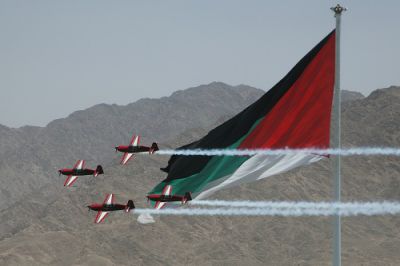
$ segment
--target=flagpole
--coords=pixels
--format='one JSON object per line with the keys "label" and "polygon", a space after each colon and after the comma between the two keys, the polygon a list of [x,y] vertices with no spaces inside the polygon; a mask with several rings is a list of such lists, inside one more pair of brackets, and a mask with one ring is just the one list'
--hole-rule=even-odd
{"label": "flagpole", "polygon": [[[347,9],[338,4],[330,9],[334,11],[336,20],[335,53],[335,79],[333,113],[333,121],[335,125],[335,129],[333,131],[333,135],[332,144],[333,148],[341,149],[341,130],[340,126],[341,122],[341,104],[340,81],[340,41],[341,13]],[[334,218],[333,249],[333,266],[341,266],[341,218],[338,213]],[[334,187],[335,201],[340,203],[341,199],[341,159],[339,155],[333,157],[333,165]]]}

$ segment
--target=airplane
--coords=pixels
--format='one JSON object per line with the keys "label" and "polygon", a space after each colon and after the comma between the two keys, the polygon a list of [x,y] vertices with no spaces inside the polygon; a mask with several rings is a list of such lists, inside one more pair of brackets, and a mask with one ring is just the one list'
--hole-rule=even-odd
{"label": "airplane", "polygon": [[184,204],[188,201],[192,200],[191,194],[190,192],[186,192],[184,196],[178,195],[172,195],[172,186],[170,185],[166,185],[168,186],[165,186],[161,194],[151,194],[147,195],[147,199],[151,201],[156,201],[156,203],[154,207],[156,209],[160,209],[164,207],[167,203],[168,202],[172,202],[181,201],[182,204]]}
{"label": "airplane", "polygon": [[98,224],[102,222],[108,215],[108,213],[112,211],[125,210],[126,213],[128,213],[133,209],[135,209],[135,206],[132,200],[128,200],[127,204],[126,205],[114,203],[114,195],[112,194],[107,194],[105,199],[103,203],[101,204],[95,203],[88,206],[87,206],[89,210],[93,210],[98,212],[95,218],[94,223]]}
{"label": "airplane", "polygon": [[124,152],[124,154],[121,160],[120,164],[124,165],[132,158],[133,154],[137,153],[141,153],[148,152],[149,154],[153,154],[155,152],[159,150],[157,143],[152,143],[151,147],[144,146],[140,146],[139,144],[140,140],[140,136],[137,136],[133,135],[133,136],[129,145],[130,146],[122,146],[122,145],[115,147],[115,151]]}
{"label": "airplane", "polygon": [[101,165],[98,165],[95,170],[84,168],[85,162],[84,160],[78,160],[72,169],[71,169],[66,168],[58,170],[60,176],[61,175],[67,175],[68,176],[64,183],[64,186],[68,186],[69,187],[77,180],[78,176],[88,175],[92,175],[96,177],[100,174],[104,174],[103,169]]}

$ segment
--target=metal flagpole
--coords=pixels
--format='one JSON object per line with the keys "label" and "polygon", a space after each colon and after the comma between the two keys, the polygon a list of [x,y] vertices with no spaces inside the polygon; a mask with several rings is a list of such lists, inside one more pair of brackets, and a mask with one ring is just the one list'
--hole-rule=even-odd
{"label": "metal flagpole", "polygon": [[[335,128],[333,131],[333,135],[332,144],[333,148],[341,149],[341,137],[340,135],[341,131],[340,127],[341,121],[341,104],[340,81],[340,35],[341,17],[341,13],[347,9],[337,4],[336,7],[332,7],[331,10],[334,11],[336,20],[336,26],[335,61],[335,78],[333,113],[333,120],[335,124]],[[339,214],[334,216],[334,224],[333,245],[334,249],[333,254],[333,266],[341,266],[341,218]],[[340,155],[338,155],[333,157],[333,172],[335,188],[334,187],[335,199],[336,203],[341,201],[341,166]]]}

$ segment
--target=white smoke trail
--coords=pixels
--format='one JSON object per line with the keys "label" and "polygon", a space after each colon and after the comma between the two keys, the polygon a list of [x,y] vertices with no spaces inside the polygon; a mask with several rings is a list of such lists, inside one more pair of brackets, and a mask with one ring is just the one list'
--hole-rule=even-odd
{"label": "white smoke trail", "polygon": [[[192,200],[189,205],[195,205],[225,207],[237,207],[260,208],[292,208],[305,209],[309,208],[320,209],[326,209],[333,208],[334,202],[310,202],[300,201],[296,202],[286,201],[260,201],[238,200],[234,201],[218,200]],[[341,203],[343,207],[352,206],[359,204],[355,202],[347,203]]]}
{"label": "white smoke trail", "polygon": [[304,209],[325,210],[351,210],[359,208],[370,209],[375,209],[382,208],[386,210],[389,209],[395,209],[400,206],[400,202],[387,201],[379,202],[312,202],[300,201],[296,202],[286,201],[254,201],[238,200],[234,201],[218,200],[194,200],[189,202],[191,205],[195,205],[210,206],[242,208],[262,208],[285,209],[293,209],[300,210]]}
{"label": "white smoke trail", "polygon": [[291,201],[260,201],[238,200],[234,201],[220,200],[192,200],[189,205],[194,205],[226,207],[231,207],[264,208],[273,208],[280,209],[284,208],[299,209],[347,209],[364,208],[368,208],[393,207],[400,206],[400,202],[389,201],[377,202],[322,202],[313,202],[299,201],[295,202]]}
{"label": "white smoke trail", "polygon": [[360,155],[369,156],[383,155],[390,156],[400,156],[400,148],[382,147],[360,147],[356,148],[328,149],[318,149],[314,148],[306,149],[245,149],[198,149],[174,150],[160,150],[155,154],[166,155],[173,155],[196,156],[252,156],[257,154],[268,155],[286,155],[302,153],[303,154],[331,155],[352,156]]}
{"label": "white smoke trail", "polygon": [[368,216],[377,215],[396,215],[400,214],[400,202],[351,202],[347,203],[323,202],[318,203],[308,202],[270,202],[269,206],[267,202],[263,202],[264,207],[246,208],[241,207],[239,208],[196,208],[164,209],[160,210],[152,209],[135,209],[133,212],[137,214],[148,214],[198,216],[283,216],[287,217],[291,216],[295,217],[304,216],[330,216],[339,214],[341,216],[351,216],[364,215]]}

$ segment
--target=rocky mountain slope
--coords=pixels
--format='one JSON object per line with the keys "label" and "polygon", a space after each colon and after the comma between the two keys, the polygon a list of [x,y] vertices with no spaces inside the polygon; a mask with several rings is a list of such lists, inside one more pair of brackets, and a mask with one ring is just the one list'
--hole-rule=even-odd
{"label": "rocky mountain slope", "polygon": [[6,186],[1,188],[0,199],[3,203],[0,210],[19,200],[29,193],[38,189],[44,185],[54,183],[55,174],[60,167],[72,166],[79,159],[86,159],[88,167],[94,167],[98,164],[106,164],[116,157],[113,152],[115,145],[127,144],[134,133],[142,135],[142,144],[158,141],[162,148],[168,141],[186,130],[196,127],[208,127],[214,124],[223,115],[236,113],[257,99],[264,91],[243,85],[234,87],[219,82],[215,82],[210,84],[175,92],[171,96],[158,99],[143,99],[125,106],[100,104],[85,110],[75,112],[66,118],[53,121],[45,127],[22,127],[14,130],[0,125],[0,178]]}
{"label": "rocky mountain slope", "polygon": [[[170,98],[161,98],[162,104],[176,101],[183,105],[183,111],[174,110],[175,116],[169,121],[168,111],[157,113],[166,119],[150,125],[154,110],[138,108],[129,125],[114,121],[122,113],[127,116],[132,111],[120,112],[114,110],[125,107],[100,105],[98,111],[88,110],[75,113],[68,118],[50,123],[46,128],[24,128],[16,129],[0,128],[1,161],[0,176],[3,182],[1,194],[8,193],[13,197],[14,192],[9,189],[25,190],[0,212],[0,265],[149,265],[331,265],[332,219],[328,217],[289,218],[275,217],[156,217],[156,223],[147,225],[137,224],[135,214],[112,213],[103,225],[93,225],[94,213],[88,213],[85,206],[89,203],[102,201],[106,192],[115,192],[118,203],[133,199],[138,207],[148,206],[144,198],[145,193],[166,176],[158,168],[166,165],[168,158],[161,156],[138,156],[125,167],[118,165],[119,155],[114,154],[112,148],[116,144],[126,142],[135,124],[142,129],[149,143],[154,135],[165,147],[182,145],[203,135],[210,129],[250,103],[263,93],[259,90],[243,87],[239,90],[220,83],[213,84],[175,93]],[[352,99],[344,103],[342,125],[344,146],[400,146],[400,87],[393,87],[375,91],[366,98]],[[397,251],[400,243],[400,218],[396,216],[343,218],[343,265],[400,265],[400,256]],[[294,170],[259,182],[221,191],[213,198],[226,199],[289,200],[329,200],[333,197],[329,158],[312,165]],[[400,165],[397,157],[345,157],[343,161],[343,200],[400,200]],[[72,189],[62,187],[63,179],[58,179],[52,168],[71,163],[77,155],[90,157],[89,164],[95,164],[97,159],[103,162],[106,174],[97,178],[80,178]],[[189,107],[202,98],[202,94],[207,95],[202,104],[192,114]],[[95,133],[82,126],[90,124],[93,129],[102,124],[112,128],[108,130],[99,129]],[[157,123],[165,123],[169,131],[156,131]],[[72,141],[78,147],[65,151]],[[32,171],[31,176],[24,175],[23,169]],[[97,133],[97,140],[91,140],[89,135]],[[13,147],[20,147],[24,152],[13,151]],[[39,175],[43,172],[47,173],[42,182]],[[17,161],[7,159],[7,155],[13,155]],[[31,182],[38,182],[37,187],[29,187]],[[32,150],[23,150],[28,145],[32,145]],[[6,179],[7,172],[15,179]],[[53,144],[39,147],[40,143]],[[87,131],[88,135],[80,138]]]}

